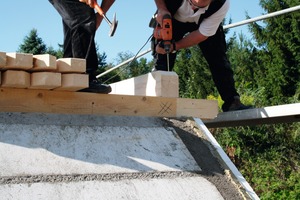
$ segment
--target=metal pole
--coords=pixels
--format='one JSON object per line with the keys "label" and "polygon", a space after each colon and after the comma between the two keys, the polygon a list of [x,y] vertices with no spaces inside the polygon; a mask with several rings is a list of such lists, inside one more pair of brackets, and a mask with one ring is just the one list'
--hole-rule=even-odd
{"label": "metal pole", "polygon": [[246,20],[244,20],[240,22],[235,23],[223,26],[224,29],[231,28],[243,25],[257,21],[262,20],[273,17],[284,14],[295,11],[300,9],[300,5],[293,7],[279,11],[278,11],[264,15],[257,17]]}
{"label": "metal pole", "polygon": [[215,149],[219,155],[236,178],[237,178],[238,181],[243,187],[249,196],[254,200],[258,200],[260,199],[253,189],[243,176],[239,171],[234,164],[227,155],[224,151],[220,145],[211,133],[207,128],[201,119],[197,118],[194,117],[193,119],[200,130],[205,134],[207,138]]}
{"label": "metal pole", "polygon": [[131,58],[127,60],[112,68],[96,76],[96,78],[101,78],[99,77],[103,76],[108,73],[126,64],[130,62],[134,59],[138,58],[150,52],[151,52],[151,48],[139,54],[138,55]]}

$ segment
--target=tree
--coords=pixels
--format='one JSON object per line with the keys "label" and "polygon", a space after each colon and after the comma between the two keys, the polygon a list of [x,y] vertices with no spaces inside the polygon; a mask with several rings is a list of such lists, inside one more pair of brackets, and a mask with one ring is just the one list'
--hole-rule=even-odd
{"label": "tree", "polygon": [[207,63],[205,59],[202,55],[200,48],[197,46],[181,50],[178,54],[174,69],[174,71],[178,74],[179,78],[180,94],[181,97],[190,98],[206,99],[208,95],[213,95],[211,94],[217,95],[216,89],[212,80],[212,77]]}
{"label": "tree", "polygon": [[[118,63],[124,63],[124,65],[116,69],[117,72],[121,78],[121,80],[124,80],[130,78],[139,76],[147,73],[151,71],[151,64],[149,63],[147,63],[147,59],[143,58],[142,58],[139,60],[136,59],[132,53],[128,52],[122,52],[117,55],[119,56],[117,60]],[[126,63],[123,62],[130,60],[128,59],[131,59],[131,61]]]}
{"label": "tree", "polygon": [[[298,95],[297,99],[299,100],[300,74],[300,20],[299,22],[300,12],[291,12],[293,13],[286,14],[268,19],[264,21],[264,26],[261,26],[256,23],[249,25],[250,29],[253,33],[261,50],[259,56],[261,65],[255,70],[256,74],[256,80],[259,86],[260,87],[266,87],[266,103],[270,105],[275,104],[286,103],[290,101],[289,99],[296,99],[294,95]],[[261,0],[260,4],[267,13],[270,13],[295,6],[299,4],[299,0],[278,0],[274,1],[266,0]]]}
{"label": "tree", "polygon": [[258,57],[258,53],[259,51],[253,43],[242,34],[236,36],[235,32],[232,37],[229,38],[228,47],[228,58],[231,64],[232,70],[233,68],[234,74],[235,84],[238,92],[243,95],[241,97],[244,103],[249,104],[255,104],[260,107],[261,101],[259,101],[260,97],[259,99],[253,97],[258,97],[257,93],[261,93],[264,89],[263,87],[259,87],[257,83],[255,73],[256,75],[256,70],[260,68],[260,61]]}
{"label": "tree", "polygon": [[55,56],[57,59],[60,58],[64,57],[63,56],[63,49],[62,45],[59,45],[59,48],[60,49],[56,50],[51,46],[47,47],[47,49],[45,53],[48,54]]}
{"label": "tree", "polygon": [[26,53],[37,54],[42,54],[46,53],[47,48],[43,41],[40,37],[38,37],[37,31],[36,29],[32,29],[29,34],[29,35],[24,38],[23,42],[24,43],[19,46],[18,52]]}
{"label": "tree", "polygon": [[[107,56],[105,52],[102,53],[97,53],[98,61],[99,65],[98,64],[97,74],[99,75],[106,71],[107,70],[113,67],[113,65],[106,62]],[[100,82],[109,84],[112,83],[120,81],[121,79],[119,75],[116,71],[112,71],[98,78]],[[98,52],[98,45],[97,47],[97,52]]]}

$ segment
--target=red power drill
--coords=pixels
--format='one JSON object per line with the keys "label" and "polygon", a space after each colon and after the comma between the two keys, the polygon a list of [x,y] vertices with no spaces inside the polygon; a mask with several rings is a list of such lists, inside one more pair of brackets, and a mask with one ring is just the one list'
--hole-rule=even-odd
{"label": "red power drill", "polygon": [[167,54],[167,62],[168,72],[169,70],[169,54],[171,50],[172,40],[172,20],[170,15],[164,15],[161,27],[157,22],[157,26],[155,27],[153,35],[156,40],[162,40],[159,42],[159,46],[164,49]]}

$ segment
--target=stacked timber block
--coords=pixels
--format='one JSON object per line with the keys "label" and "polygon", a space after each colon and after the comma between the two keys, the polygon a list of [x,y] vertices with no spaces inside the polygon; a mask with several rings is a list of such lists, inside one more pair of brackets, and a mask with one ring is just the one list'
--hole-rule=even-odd
{"label": "stacked timber block", "polygon": [[179,85],[178,76],[175,72],[159,71],[155,71],[136,77],[135,77],[114,83],[110,84],[112,91],[110,94],[121,94],[125,95],[146,96],[166,97],[170,97],[179,98]]}
{"label": "stacked timber block", "polygon": [[88,76],[89,75],[85,74],[86,68],[86,63],[85,59],[71,58],[64,58],[58,59],[54,56],[47,54],[36,55],[23,53],[8,53],[0,52],[0,87],[14,88],[35,89],[56,90],[73,91],[77,91],[88,87]]}

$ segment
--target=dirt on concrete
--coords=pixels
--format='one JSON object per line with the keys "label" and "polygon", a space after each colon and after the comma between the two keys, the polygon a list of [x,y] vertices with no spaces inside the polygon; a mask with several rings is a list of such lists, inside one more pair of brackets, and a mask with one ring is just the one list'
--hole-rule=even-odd
{"label": "dirt on concrete", "polygon": [[205,136],[195,125],[194,121],[190,119],[183,118],[177,119],[164,118],[166,128],[167,127],[173,127],[195,160],[202,170],[199,174],[204,177],[209,181],[216,186],[219,191],[224,198],[229,200],[250,199],[247,195],[235,178],[232,177],[230,172],[217,154],[215,150],[207,140]]}

